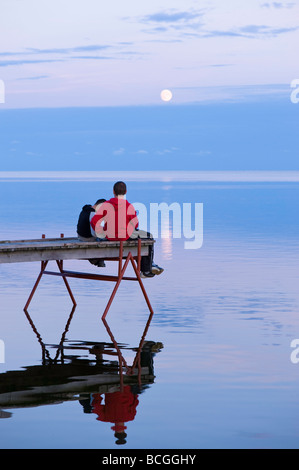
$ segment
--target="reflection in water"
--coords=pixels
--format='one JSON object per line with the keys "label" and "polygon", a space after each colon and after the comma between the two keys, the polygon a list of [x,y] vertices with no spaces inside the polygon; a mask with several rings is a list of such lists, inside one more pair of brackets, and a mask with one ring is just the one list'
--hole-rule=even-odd
{"label": "reflection in water", "polygon": [[[24,312],[37,338],[42,350],[42,365],[27,366],[20,370],[6,372],[0,375],[0,418],[9,418],[13,415],[9,410],[13,409],[31,407],[62,403],[68,401],[78,401],[82,407],[84,413],[93,413],[97,415],[97,421],[110,422],[116,438],[116,444],[126,444],[126,422],[134,420],[139,402],[138,396],[154,382],[154,377],[153,357],[164,347],[160,342],[144,341],[152,318],[150,313],[141,338],[138,347],[130,348],[123,344],[117,343],[106,321],[102,320],[111,339],[111,343],[103,342],[74,341],[66,340],[66,335],[75,311],[75,306],[71,312],[58,345],[45,345],[28,312]],[[124,350],[134,351],[135,355],[132,365],[128,365],[123,354]],[[49,348],[55,350],[55,355],[51,359]]]}
{"label": "reflection in water", "polygon": [[97,420],[105,422],[115,423],[111,428],[114,432],[114,435],[117,439],[116,444],[125,444],[127,435],[125,431],[127,428],[124,423],[134,420],[136,413],[136,408],[139,403],[137,393],[132,386],[126,385],[123,390],[105,394],[105,404],[102,404],[103,398],[101,394],[92,394],[91,410],[88,412],[95,412],[98,416]]}
{"label": "reflection in water", "polygon": [[172,238],[173,236],[172,231],[172,227],[168,219],[161,221],[161,241],[162,255],[164,260],[171,260],[173,252],[172,254],[173,249],[172,244]]}

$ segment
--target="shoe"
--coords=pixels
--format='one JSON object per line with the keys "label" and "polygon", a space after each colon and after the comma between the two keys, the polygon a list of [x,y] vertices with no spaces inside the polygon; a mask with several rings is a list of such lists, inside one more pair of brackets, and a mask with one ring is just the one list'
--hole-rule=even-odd
{"label": "shoe", "polygon": [[164,269],[153,263],[152,266],[152,268],[151,272],[156,275],[160,275],[164,270]]}
{"label": "shoe", "polygon": [[88,261],[93,265],[99,267],[106,267],[105,263],[103,259],[89,259]]}
{"label": "shoe", "polygon": [[97,264],[95,265],[98,267],[106,267],[106,265],[104,261],[105,260],[99,260]]}
{"label": "shoe", "polygon": [[155,276],[155,274],[151,272],[141,272],[140,274],[141,278],[150,278]]}
{"label": "shoe", "polygon": [[142,351],[145,352],[161,352],[159,351],[164,348],[163,343],[159,342],[149,341],[145,341],[142,347]]}

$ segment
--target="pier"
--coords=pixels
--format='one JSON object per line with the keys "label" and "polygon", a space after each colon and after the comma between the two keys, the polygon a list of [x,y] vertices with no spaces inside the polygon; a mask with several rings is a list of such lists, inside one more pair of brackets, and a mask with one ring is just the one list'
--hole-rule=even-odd
{"label": "pier", "polygon": [[[77,304],[69,284],[67,278],[88,279],[103,281],[116,282],[101,319],[104,320],[112,303],[119,286],[122,281],[137,281],[141,289],[151,314],[154,313],[140,275],[140,269],[141,257],[147,255],[149,250],[149,246],[154,244],[156,240],[148,239],[141,239],[122,241],[110,241],[106,240],[98,241],[82,241],[77,238],[66,238],[62,233],[60,238],[47,238],[43,234],[41,239],[23,240],[12,240],[0,241],[0,264],[7,263],[36,262],[40,262],[40,271],[30,294],[24,308],[26,312],[43,275],[61,276],[74,306]],[[87,260],[93,258],[100,258],[106,261],[113,261],[117,262],[117,273],[114,275],[97,274],[65,270],[63,263],[66,260]],[[52,260],[56,263],[58,270],[56,271],[46,269]],[[134,275],[129,276],[125,276],[126,271],[130,262],[132,266]]]}

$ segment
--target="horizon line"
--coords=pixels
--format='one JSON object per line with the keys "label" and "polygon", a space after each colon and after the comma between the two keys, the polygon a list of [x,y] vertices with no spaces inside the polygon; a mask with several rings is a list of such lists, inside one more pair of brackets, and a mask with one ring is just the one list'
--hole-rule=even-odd
{"label": "horizon line", "polygon": [[299,170],[220,170],[206,170],[202,171],[198,170],[176,170],[172,171],[164,170],[159,170],[139,171],[134,171],[0,171],[0,181],[21,181],[19,180],[35,181],[100,181],[104,182],[121,180],[130,181],[155,181],[167,183],[176,182],[299,182]]}
{"label": "horizon line", "polygon": [[[176,90],[183,90],[187,91],[194,90],[208,91],[208,95],[192,99],[188,98],[175,100],[175,98],[168,102],[163,102],[159,100],[147,101],[140,103],[134,103],[86,104],[76,104],[54,105],[49,104],[45,105],[34,105],[26,104],[19,106],[13,104],[10,106],[7,98],[1,107],[3,110],[44,109],[86,109],[101,108],[105,109],[110,108],[126,108],[130,107],[134,108],[143,107],[175,107],[219,104],[217,105],[234,104],[257,104],[281,101],[288,102],[292,100],[285,100],[294,90],[291,80],[290,83],[270,83],[226,85],[210,86],[212,85],[192,86],[175,86],[170,88],[175,93]],[[226,95],[227,91],[230,94]]]}

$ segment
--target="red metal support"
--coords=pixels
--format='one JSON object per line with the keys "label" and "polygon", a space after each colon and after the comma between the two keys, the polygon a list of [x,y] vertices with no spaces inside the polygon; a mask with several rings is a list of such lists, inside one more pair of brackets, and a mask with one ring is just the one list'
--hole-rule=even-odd
{"label": "red metal support", "polygon": [[124,274],[126,270],[131,257],[132,257],[131,253],[130,251],[125,261],[124,265],[119,274],[118,279],[113,290],[109,300],[102,316],[102,320],[104,320],[106,316],[114,298],[120,284],[122,280]]}
{"label": "red metal support", "polygon": [[32,290],[30,294],[26,304],[24,308],[24,310],[27,310],[30,303],[37,288],[43,274],[48,263],[48,261],[41,261],[41,270],[36,281]]}
{"label": "red metal support", "polygon": [[120,277],[122,268],[123,251],[123,241],[120,241],[119,255],[118,272],[118,277]]}
{"label": "red metal support", "polygon": [[[131,261],[131,263],[135,272],[136,276],[149,309],[151,314],[153,314],[154,313],[150,302],[142,281],[141,279],[140,272],[132,255],[130,251],[123,266],[123,267],[119,275],[118,279],[114,288],[111,295],[104,312],[102,316],[102,320],[104,320],[108,312],[116,293],[121,282],[128,265],[129,261]],[[140,258],[140,251],[138,257]]]}
{"label": "red metal support", "polygon": [[132,253],[129,253],[132,265],[134,270],[140,286],[147,304],[149,309],[152,314],[154,313],[152,308],[147,294],[142,281],[141,279],[140,272],[137,268],[136,264],[131,254]]}
{"label": "red metal support", "polygon": [[137,266],[138,272],[140,272],[141,266],[141,240],[139,237],[138,242],[138,251],[137,262]]}
{"label": "red metal support", "polygon": [[[77,304],[74,297],[68,282],[65,276],[62,276],[64,282],[69,294],[74,306],[78,305]],[[56,261],[58,267],[61,274],[63,274],[63,262],[61,259],[60,261]]]}
{"label": "red metal support", "polygon": [[[90,279],[116,282],[101,319],[105,320],[107,314],[110,308],[120,284],[122,280],[138,281],[151,315],[154,313],[140,275],[141,257],[141,239],[138,239],[137,261],[130,251],[127,256],[123,265],[123,242],[120,240],[119,251],[119,256],[113,260],[118,261],[118,275],[103,275],[88,273],[82,273],[64,270],[63,265],[63,260],[56,260],[59,272],[45,271],[48,261],[41,261],[41,270],[24,308],[24,310],[27,310],[30,303],[40,281],[42,276],[45,274],[58,276],[62,277],[74,306],[77,305],[73,294],[69,284],[66,278],[69,277],[85,279]],[[127,268],[130,262],[131,263],[136,276],[124,276]],[[63,238],[64,234],[61,234],[61,238]],[[45,238],[44,234],[41,238]]]}

